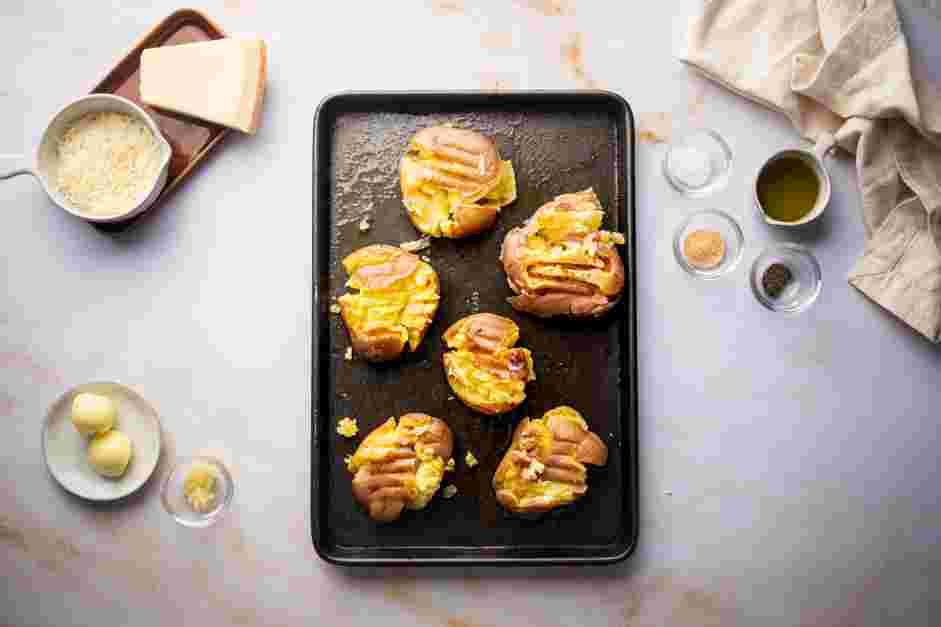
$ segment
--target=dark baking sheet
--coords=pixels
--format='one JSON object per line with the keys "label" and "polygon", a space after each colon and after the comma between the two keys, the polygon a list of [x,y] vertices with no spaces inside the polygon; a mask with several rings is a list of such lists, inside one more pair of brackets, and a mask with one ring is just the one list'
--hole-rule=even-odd
{"label": "dark baking sheet", "polygon": [[191,9],[181,9],[165,18],[139,39],[94,88],[90,93],[111,93],[127,98],[148,111],[154,119],[164,137],[172,147],[172,153],[166,184],[154,205],[158,205],[175,187],[184,182],[190,173],[228,132],[228,128],[208,122],[151,107],[141,102],[139,90],[141,53],[144,49],[205,41],[224,38],[226,33],[202,12]]}
{"label": "dark baking sheet", "polygon": [[[312,532],[315,548],[325,560],[340,564],[462,564],[604,563],[624,559],[633,549],[637,537],[636,367],[633,122],[629,106],[619,95],[602,92],[537,92],[488,94],[476,93],[348,93],[327,97],[317,109],[314,127],[312,421]],[[418,352],[392,364],[376,365],[343,359],[350,340],[339,316],[330,314],[331,299],[344,293],[346,276],[339,262],[349,253],[367,244],[406,242],[420,237],[401,207],[397,165],[409,137],[420,127],[444,122],[477,129],[495,138],[502,158],[512,160],[517,173],[518,201],[503,210],[494,230],[466,240],[434,240],[427,254],[441,281],[442,299],[436,318]],[[505,300],[510,294],[497,256],[505,234],[553,196],[593,186],[606,210],[605,228],[621,230],[628,238],[622,252],[628,277],[622,302],[603,320],[590,322],[546,321],[515,312]],[[352,498],[351,477],[342,461],[370,431],[388,418],[417,410],[444,419],[454,432],[457,472],[446,474],[444,482],[457,485],[457,496],[449,500],[437,496],[424,511],[407,511],[393,524],[378,524],[369,519]],[[495,500],[490,480],[520,418],[540,415],[561,403],[575,407],[610,447],[607,467],[589,470],[589,494],[571,506],[528,521],[505,512]],[[480,310],[514,318],[521,328],[521,345],[533,350],[537,380],[528,386],[526,402],[514,413],[495,418],[477,414],[453,398],[441,365],[443,331],[455,320]],[[351,441],[336,434],[335,421],[344,415],[358,418],[361,434]],[[470,449],[481,464],[469,470],[462,459]],[[360,233],[358,221],[368,213],[373,227]]]}

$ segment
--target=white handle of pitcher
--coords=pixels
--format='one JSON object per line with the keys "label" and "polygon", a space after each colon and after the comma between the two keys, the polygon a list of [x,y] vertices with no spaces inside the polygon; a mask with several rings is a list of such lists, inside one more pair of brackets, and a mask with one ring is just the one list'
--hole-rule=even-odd
{"label": "white handle of pitcher", "polygon": [[0,154],[0,181],[22,175],[31,175],[38,179],[37,173],[28,164],[27,157],[20,155],[8,155]]}
{"label": "white handle of pitcher", "polygon": [[822,132],[817,138],[813,151],[816,157],[822,162],[836,150],[838,146],[834,137],[830,132]]}

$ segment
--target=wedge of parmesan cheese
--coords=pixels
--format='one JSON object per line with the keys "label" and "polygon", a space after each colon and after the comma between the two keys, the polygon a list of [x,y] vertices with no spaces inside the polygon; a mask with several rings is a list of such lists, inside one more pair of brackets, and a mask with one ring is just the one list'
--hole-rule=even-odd
{"label": "wedge of parmesan cheese", "polygon": [[259,124],[266,79],[266,46],[263,40],[220,39],[216,40],[147,49],[142,52],[140,68],[140,98],[146,104],[201,119],[252,134],[256,132]]}

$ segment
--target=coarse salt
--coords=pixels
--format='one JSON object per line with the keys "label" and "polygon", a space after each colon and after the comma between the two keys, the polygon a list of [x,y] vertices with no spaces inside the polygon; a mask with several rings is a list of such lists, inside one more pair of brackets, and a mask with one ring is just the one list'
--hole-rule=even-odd
{"label": "coarse salt", "polygon": [[691,147],[678,147],[671,151],[669,157],[669,169],[674,178],[688,188],[699,188],[708,183],[711,175],[711,168],[708,155],[699,149]]}

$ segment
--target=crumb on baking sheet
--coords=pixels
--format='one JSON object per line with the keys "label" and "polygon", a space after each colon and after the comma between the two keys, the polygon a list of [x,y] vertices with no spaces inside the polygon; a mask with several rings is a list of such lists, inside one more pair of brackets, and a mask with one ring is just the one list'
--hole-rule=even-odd
{"label": "crumb on baking sheet", "polygon": [[402,243],[398,246],[403,250],[413,253],[430,248],[430,237],[424,237],[417,240]]}
{"label": "crumb on baking sheet", "polygon": [[371,225],[370,220],[368,214],[361,219],[358,226],[359,231],[364,233],[371,229]]}
{"label": "crumb on baking sheet", "polygon": [[457,492],[457,488],[454,484],[450,484],[443,489],[442,496],[447,499],[449,499],[455,496]]}
{"label": "crumb on baking sheet", "polygon": [[345,352],[344,359],[348,361],[352,361],[353,357],[353,352],[352,347],[347,347],[346,351]]}
{"label": "crumb on baking sheet", "polygon": [[337,433],[347,438],[351,438],[357,435],[359,431],[356,419],[348,417],[343,417],[338,421],[336,429]]}
{"label": "crumb on baking sheet", "polygon": [[479,463],[477,459],[472,452],[468,451],[465,456],[465,462],[469,469],[475,466]]}
{"label": "crumb on baking sheet", "polygon": [[475,313],[480,313],[480,294],[478,290],[473,290],[469,297],[466,300],[470,310]]}

